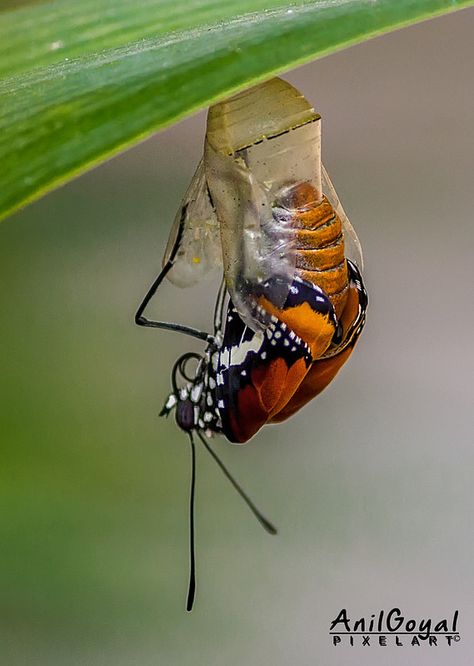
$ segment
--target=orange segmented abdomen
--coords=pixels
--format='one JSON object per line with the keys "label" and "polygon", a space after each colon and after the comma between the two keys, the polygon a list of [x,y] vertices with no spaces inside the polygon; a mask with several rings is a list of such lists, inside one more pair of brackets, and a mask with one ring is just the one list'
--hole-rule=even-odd
{"label": "orange segmented abdomen", "polygon": [[318,286],[327,293],[339,317],[343,311],[347,297],[348,285],[348,271],[345,256],[344,239],[341,221],[326,197],[318,200],[316,189],[310,183],[304,182],[286,188],[277,203],[290,212],[296,253],[296,264],[297,274],[304,279]]}

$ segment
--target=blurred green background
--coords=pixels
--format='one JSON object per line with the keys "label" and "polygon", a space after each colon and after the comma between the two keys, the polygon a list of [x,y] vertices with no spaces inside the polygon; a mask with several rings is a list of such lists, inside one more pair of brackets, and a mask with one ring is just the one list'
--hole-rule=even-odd
{"label": "blurred green background", "polygon": [[[472,483],[473,456],[473,407],[472,298],[474,95],[472,84],[474,10],[468,10],[357,46],[288,74],[323,115],[323,159],[364,246],[370,303],[368,324],[355,354],[328,391],[288,423],[264,429],[247,447],[233,447],[219,440],[215,447],[263,510],[277,523],[281,534],[273,538],[264,533],[204,451],[199,451],[197,503],[198,595],[194,613],[185,614],[189,445],[173,423],[156,418],[169,387],[169,370],[178,353],[200,346],[174,334],[140,329],[133,325],[133,313],[159,267],[171,222],[202,150],[205,114],[198,114],[45,198],[1,225],[1,433],[0,658],[2,664],[80,665],[172,664],[193,665],[381,664],[471,664],[474,650]],[[462,641],[451,648],[333,648],[328,625],[343,606],[358,617],[395,605],[408,615],[441,618],[459,608]],[[214,285],[204,285],[194,293],[168,286],[153,307],[170,319],[208,327]]]}

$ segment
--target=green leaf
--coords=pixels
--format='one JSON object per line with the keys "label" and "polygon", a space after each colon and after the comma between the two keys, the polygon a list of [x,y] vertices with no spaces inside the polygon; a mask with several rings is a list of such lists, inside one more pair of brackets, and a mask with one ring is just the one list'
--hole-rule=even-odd
{"label": "green leaf", "polygon": [[0,218],[121,150],[149,136],[153,132],[233,92],[300,64],[398,27],[474,4],[474,0],[317,0],[294,3],[262,0],[93,0],[14,3],[10,0],[0,11],[0,158],[1,169]]}

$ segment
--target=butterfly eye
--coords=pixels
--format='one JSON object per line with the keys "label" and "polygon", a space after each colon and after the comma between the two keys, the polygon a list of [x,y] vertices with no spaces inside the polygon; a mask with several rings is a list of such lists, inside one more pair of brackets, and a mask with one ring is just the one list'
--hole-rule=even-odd
{"label": "butterfly eye", "polygon": [[190,399],[184,399],[186,400],[181,400],[177,403],[175,416],[177,425],[185,431],[191,431],[195,426],[194,411],[194,407]]}

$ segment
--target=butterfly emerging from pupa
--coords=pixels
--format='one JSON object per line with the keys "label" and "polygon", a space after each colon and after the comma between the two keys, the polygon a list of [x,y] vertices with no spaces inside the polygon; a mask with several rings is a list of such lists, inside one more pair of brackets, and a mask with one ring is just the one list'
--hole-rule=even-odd
{"label": "butterfly emerging from pupa", "polygon": [[[172,390],[160,414],[174,413],[178,426],[188,434],[191,443],[192,463],[190,514],[191,573],[186,609],[191,610],[195,593],[194,518],[195,460],[195,435],[202,442],[269,533],[277,532],[255,507],[210,446],[209,439],[216,434],[224,435],[231,443],[245,443],[265,424],[282,422],[305,405],[330,383],[352,352],[365,323],[367,296],[361,275],[362,255],[359,240],[343,209],[321,161],[321,119],[301,93],[285,81],[275,78],[209,108],[204,153],[178,212],[164,257],[162,269],[141,304],[134,319],[138,325],[177,331],[205,341],[203,353],[187,352],[176,361],[172,371]],[[205,332],[180,324],[149,320],[143,313],[165,277],[180,288],[196,284],[215,266],[222,266],[223,278],[217,295],[212,332]]]}

